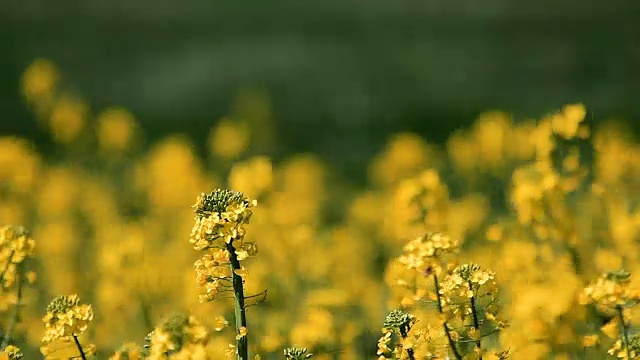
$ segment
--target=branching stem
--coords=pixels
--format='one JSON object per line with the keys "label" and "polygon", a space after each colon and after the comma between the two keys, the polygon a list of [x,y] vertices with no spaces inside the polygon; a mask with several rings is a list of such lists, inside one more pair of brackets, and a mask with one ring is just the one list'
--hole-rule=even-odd
{"label": "branching stem", "polygon": [[617,313],[620,323],[620,329],[622,337],[624,347],[625,347],[626,354],[628,359],[631,359],[630,349],[629,344],[628,329],[628,325],[625,321],[623,311],[623,309],[621,305],[617,305],[616,308]]}
{"label": "branching stem", "polygon": [[[444,331],[446,335],[449,345],[454,355],[456,360],[462,360],[462,357],[459,352],[449,330],[448,326],[446,321],[443,322]],[[437,298],[437,303],[438,311],[443,315],[442,300],[441,295],[439,289],[439,281],[435,272],[433,276],[434,280],[435,290]]]}

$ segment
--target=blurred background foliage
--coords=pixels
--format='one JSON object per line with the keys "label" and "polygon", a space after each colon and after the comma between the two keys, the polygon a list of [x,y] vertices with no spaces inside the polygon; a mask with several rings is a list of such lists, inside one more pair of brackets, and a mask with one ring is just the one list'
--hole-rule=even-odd
{"label": "blurred background foliage", "polygon": [[443,142],[451,131],[472,121],[480,112],[494,108],[513,112],[517,118],[534,117],[570,102],[585,102],[595,118],[614,117],[628,120],[637,132],[640,106],[635,98],[640,89],[640,27],[634,19],[633,2],[623,0],[601,1],[553,1],[515,2],[504,0],[473,1],[361,0],[214,2],[202,0],[179,1],[87,1],[0,0],[0,42],[4,45],[0,62],[0,130],[45,140],[15,91],[21,71],[36,57],[52,58],[64,71],[69,86],[85,96],[96,109],[119,104],[134,112],[151,139],[177,131],[193,137],[196,144],[203,144],[206,132],[214,123],[237,107],[238,97],[258,93],[255,107],[267,106],[278,133],[277,147],[267,149],[272,152],[313,151],[355,179],[364,182],[364,172],[355,170],[379,149],[390,131],[414,131],[436,142]]}

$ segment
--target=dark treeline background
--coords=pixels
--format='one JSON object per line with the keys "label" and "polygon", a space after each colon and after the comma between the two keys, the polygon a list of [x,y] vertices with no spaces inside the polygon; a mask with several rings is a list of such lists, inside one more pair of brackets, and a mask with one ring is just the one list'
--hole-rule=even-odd
{"label": "dark treeline background", "polygon": [[214,122],[230,111],[234,97],[243,89],[261,89],[269,95],[282,151],[315,151],[344,171],[364,170],[363,162],[378,150],[392,131],[416,131],[434,142],[442,142],[454,129],[471,123],[482,110],[502,109],[521,117],[542,115],[569,102],[585,102],[595,122],[615,117],[626,120],[637,133],[640,126],[640,8],[636,1],[622,0],[601,1],[421,0],[276,0],[272,1],[150,0],[0,0],[0,131],[44,139],[18,92],[20,73],[34,58],[47,57],[60,67],[66,84],[75,87],[96,110],[109,105],[124,105],[135,114],[152,140],[171,131],[185,132],[201,143]]}

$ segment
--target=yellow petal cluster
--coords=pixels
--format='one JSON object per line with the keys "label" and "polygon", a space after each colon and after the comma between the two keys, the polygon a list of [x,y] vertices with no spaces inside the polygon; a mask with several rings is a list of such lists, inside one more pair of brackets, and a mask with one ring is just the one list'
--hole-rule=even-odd
{"label": "yellow petal cluster", "polygon": [[76,294],[68,296],[62,295],[55,297],[47,308],[46,313],[42,320],[45,324],[45,331],[42,340],[45,343],[51,342],[59,338],[80,335],[87,329],[88,325],[93,319],[94,315],[91,305],[85,304],[81,304],[79,299]]}

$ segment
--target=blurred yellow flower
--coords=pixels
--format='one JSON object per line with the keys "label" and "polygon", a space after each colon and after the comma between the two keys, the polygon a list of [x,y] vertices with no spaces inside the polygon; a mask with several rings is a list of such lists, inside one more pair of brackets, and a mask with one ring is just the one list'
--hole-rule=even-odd
{"label": "blurred yellow flower", "polygon": [[596,345],[599,341],[600,340],[598,335],[591,335],[587,336],[584,336],[583,338],[582,345],[585,347],[592,347]]}
{"label": "blurred yellow flower", "polygon": [[177,314],[169,317],[160,325],[155,328],[148,336],[149,346],[149,356],[144,358],[151,360],[158,360],[170,358],[181,359],[209,359],[206,355],[205,348],[210,339],[210,332],[194,316],[190,315]]}
{"label": "blurred yellow flower", "polygon": [[78,137],[85,124],[88,108],[87,104],[78,98],[66,95],[64,95],[54,101],[49,120],[50,129],[54,137],[54,139],[62,143],[70,143]]}
{"label": "blurred yellow flower", "polygon": [[235,164],[232,168],[229,177],[229,181],[230,187],[256,198],[260,197],[264,193],[272,189],[273,183],[273,173],[271,160],[265,156],[257,156],[243,162]]}
{"label": "blurred yellow flower", "polygon": [[580,126],[580,123],[585,119],[586,111],[584,105],[580,104],[570,104],[572,105],[567,105],[563,108],[562,112],[552,116],[552,124],[554,133],[558,134],[566,139],[571,139],[577,137]]}
{"label": "blurred yellow flower", "polygon": [[304,313],[301,319],[290,331],[290,338],[293,343],[306,347],[311,347],[324,343],[329,342],[334,335],[334,321],[333,316],[330,311],[318,308],[308,310]]}
{"label": "blurred yellow flower", "polygon": [[13,345],[9,345],[1,352],[0,353],[0,360],[15,360],[22,359],[24,355],[23,354],[19,348]]}
{"label": "blurred yellow flower", "polygon": [[250,135],[248,127],[242,120],[227,118],[223,118],[218,123],[211,131],[209,137],[209,150],[214,155],[226,159],[234,159],[240,156],[249,146]]}
{"label": "blurred yellow flower", "polygon": [[31,63],[23,73],[21,82],[22,92],[26,99],[31,103],[46,100],[51,97],[58,83],[60,75],[58,69],[50,60],[44,59],[36,59]]}
{"label": "blurred yellow flower", "polygon": [[39,157],[31,143],[19,138],[9,137],[0,137],[0,183],[11,192],[22,193],[30,193],[39,180],[41,166]]}
{"label": "blurred yellow flower", "polygon": [[135,119],[131,113],[125,109],[120,107],[113,107],[105,110],[98,115],[97,120],[97,136],[100,147],[107,152],[121,152],[127,149],[131,144],[136,124]]}
{"label": "blurred yellow flower", "polygon": [[19,266],[27,258],[34,255],[35,242],[24,228],[19,226],[4,226],[0,228],[0,269],[3,269],[0,278],[0,286],[7,289],[12,287],[19,277],[27,275],[21,270]]}
{"label": "blurred yellow flower", "polygon": [[248,332],[246,327],[242,326],[238,331],[239,331],[238,335],[236,335],[236,340],[242,339],[241,338],[246,336]]}
{"label": "blurred yellow flower", "polygon": [[147,196],[154,211],[160,212],[168,210],[175,211],[176,208],[181,208],[192,202],[193,194],[198,193],[205,181],[204,170],[194,152],[193,146],[188,139],[178,136],[173,136],[165,139],[153,147],[139,163],[135,173],[135,183],[143,193]]}
{"label": "blurred yellow flower", "polygon": [[409,176],[421,167],[424,166],[427,159],[427,145],[421,138],[414,134],[408,133],[401,133],[393,136],[389,141],[383,153],[374,160],[369,169],[370,179],[376,184],[383,185],[389,185],[404,177]]}
{"label": "blurred yellow flower", "polygon": [[113,355],[109,357],[109,360],[143,360],[143,354],[140,346],[133,342],[129,342],[122,345]]}
{"label": "blurred yellow flower", "polygon": [[217,316],[214,321],[214,328],[216,331],[220,331],[224,329],[229,324],[227,320],[222,316]]}

